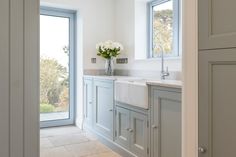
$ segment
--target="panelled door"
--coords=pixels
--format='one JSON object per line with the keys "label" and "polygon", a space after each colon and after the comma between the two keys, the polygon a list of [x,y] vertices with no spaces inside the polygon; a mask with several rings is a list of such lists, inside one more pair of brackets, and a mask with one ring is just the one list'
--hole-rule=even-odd
{"label": "panelled door", "polygon": [[148,144],[148,124],[148,120],[146,115],[139,113],[131,111],[130,116],[131,123],[130,126],[131,126],[129,132],[130,130],[131,135],[131,139],[130,146],[131,152],[132,152],[138,156],[141,157],[147,157],[148,153],[149,155]]}
{"label": "panelled door", "polygon": [[110,139],[114,138],[113,137],[113,96],[113,84],[112,80],[111,82],[99,80],[94,80],[94,88],[93,86],[94,94],[94,127],[96,130],[98,132],[104,136]]}
{"label": "panelled door", "polygon": [[236,113],[236,53],[236,49],[221,49],[217,50],[200,51],[199,54],[199,157],[235,157],[236,155]]}
{"label": "panelled door", "polygon": [[236,1],[234,0],[198,0],[198,6],[199,10],[198,14],[199,20],[199,48],[200,50],[229,48],[236,48],[236,21],[234,17],[234,16],[236,12]]}
{"label": "panelled door", "polygon": [[120,107],[116,107],[116,137],[115,142],[119,144],[125,148],[129,148],[130,144],[130,135],[129,131],[130,127],[130,111],[127,109],[122,108]]}

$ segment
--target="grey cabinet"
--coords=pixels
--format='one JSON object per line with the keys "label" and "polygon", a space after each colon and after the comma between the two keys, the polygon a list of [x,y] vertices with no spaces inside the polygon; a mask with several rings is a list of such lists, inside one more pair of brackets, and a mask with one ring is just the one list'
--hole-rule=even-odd
{"label": "grey cabinet", "polygon": [[134,154],[139,157],[147,157],[148,155],[148,140],[149,142],[148,133],[148,116],[142,113],[141,113],[120,107],[116,106],[116,135],[115,142],[127,149]]}
{"label": "grey cabinet", "polygon": [[93,82],[92,78],[84,78],[84,94],[83,92],[84,96],[84,108],[83,106],[84,110],[84,126],[87,127],[91,128],[92,126],[93,110]]}
{"label": "grey cabinet", "polygon": [[151,100],[150,98],[151,106],[150,112],[151,118],[151,157],[181,157],[181,90],[179,89],[170,89],[166,88],[151,87],[151,93],[150,91]]}
{"label": "grey cabinet", "polygon": [[236,90],[236,49],[221,49],[217,50],[213,50],[203,51],[199,52],[199,157],[236,157],[236,135],[235,137],[236,129],[236,105],[235,101],[236,95],[235,88]]}
{"label": "grey cabinet", "polygon": [[114,104],[113,85],[113,81],[98,79],[94,79],[93,84],[93,102],[94,108],[93,106],[94,112],[93,110],[94,118],[93,120],[94,124],[94,129],[103,136],[109,138],[109,139],[113,139],[113,110]]}
{"label": "grey cabinet", "polygon": [[231,48],[236,47],[236,21],[234,17],[236,13],[236,1],[234,0],[200,0],[198,1],[198,5],[199,13],[198,11],[199,23],[199,49],[202,50],[210,49],[227,48]]}

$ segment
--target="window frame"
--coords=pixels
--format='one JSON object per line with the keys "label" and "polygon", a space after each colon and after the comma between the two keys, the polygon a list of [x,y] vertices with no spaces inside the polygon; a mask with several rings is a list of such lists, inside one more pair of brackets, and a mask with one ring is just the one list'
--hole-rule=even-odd
{"label": "window frame", "polygon": [[[179,14],[180,9],[179,0],[172,0],[173,2],[173,52],[169,55],[164,55],[165,57],[172,58],[179,58],[181,54],[180,53],[179,47],[180,47],[179,43],[180,37],[180,16],[179,18],[180,12]],[[156,59],[160,58],[160,56],[156,57],[153,57],[153,7],[167,2],[171,0],[154,0],[148,3],[148,24],[148,53],[147,55],[149,59]]]}
{"label": "window frame", "polygon": [[72,10],[54,8],[41,6],[40,9],[40,15],[50,16],[66,18],[69,18],[69,36],[70,34],[69,41],[69,52],[70,50],[69,59],[69,82],[70,80],[69,87],[69,97],[70,101],[69,112],[69,118],[67,119],[62,119],[46,121],[40,121],[40,128],[55,127],[60,126],[71,125],[75,124],[75,119],[76,115],[75,110],[76,112],[76,96],[75,98],[76,92],[76,66],[75,68],[76,62],[76,44],[75,46],[76,40],[76,11]]}

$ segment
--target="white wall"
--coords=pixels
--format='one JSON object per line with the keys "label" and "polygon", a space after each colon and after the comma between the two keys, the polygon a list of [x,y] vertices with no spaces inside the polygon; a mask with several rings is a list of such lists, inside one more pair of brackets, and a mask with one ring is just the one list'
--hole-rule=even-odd
{"label": "white wall", "polygon": [[[136,0],[116,0],[116,4],[115,5],[116,9],[115,18],[116,16],[115,25],[115,36],[116,40],[124,44],[125,50],[123,54],[121,55],[124,57],[128,57],[129,59],[129,64],[123,65],[116,65],[116,68],[121,69],[142,70],[155,71],[155,70],[159,71],[161,66],[160,65],[160,60],[154,59],[139,60],[135,60],[135,28],[137,28],[135,25],[136,21],[135,20],[135,2]],[[181,71],[181,60],[179,59],[171,59],[167,61],[166,62],[166,66],[169,66],[169,70],[172,71]]]}

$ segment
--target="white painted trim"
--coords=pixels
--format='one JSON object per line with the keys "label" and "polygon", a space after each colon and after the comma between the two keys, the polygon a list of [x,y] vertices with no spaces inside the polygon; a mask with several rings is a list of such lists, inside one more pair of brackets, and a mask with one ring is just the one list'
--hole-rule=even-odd
{"label": "white painted trim", "polygon": [[183,83],[183,94],[182,99],[183,103],[182,122],[182,131],[182,157],[198,157],[197,147],[198,149],[198,17],[197,4],[198,4],[197,0],[182,0],[183,12],[182,11],[183,19]]}

